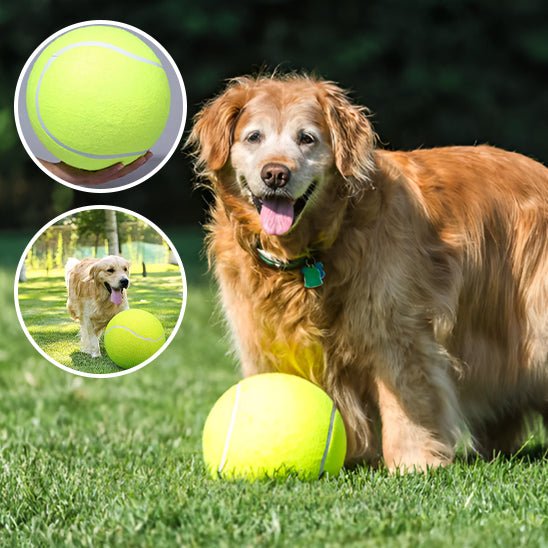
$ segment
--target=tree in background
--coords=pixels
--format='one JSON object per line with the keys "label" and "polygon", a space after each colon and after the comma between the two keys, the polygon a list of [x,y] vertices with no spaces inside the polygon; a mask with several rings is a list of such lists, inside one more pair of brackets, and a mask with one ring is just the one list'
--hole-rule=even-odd
{"label": "tree in background", "polygon": [[63,235],[60,230],[57,235],[57,243],[55,255],[54,259],[54,263],[56,268],[62,268],[64,265],[64,254]]}
{"label": "tree in background", "polygon": [[53,270],[54,265],[54,261],[53,252],[51,248],[52,247],[48,247],[46,253],[46,259],[45,263],[46,271],[47,275],[49,275],[50,271]]}
{"label": "tree in background", "polygon": [[[0,226],[7,228],[37,227],[68,208],[97,203],[93,196],[48,181],[28,157],[18,139],[13,118],[13,95],[19,73],[32,51],[52,33],[74,22],[100,18],[122,21],[147,31],[167,49],[181,70],[188,95],[187,132],[201,103],[219,92],[227,78],[259,71],[261,67],[311,71],[351,89],[357,102],[368,106],[375,115],[373,122],[386,147],[400,149],[456,144],[488,143],[527,154],[548,163],[548,94],[545,87],[548,62],[548,2],[544,0],[415,0],[351,0],[300,2],[292,0],[158,0],[154,2],[134,0],[129,11],[125,3],[106,0],[49,0],[14,2],[0,1],[0,167]],[[135,210],[163,225],[195,225],[204,218],[204,195],[191,191],[194,178],[190,158],[179,151],[151,180],[130,191],[111,194],[108,202]]]}
{"label": "tree in background", "polygon": [[119,243],[118,226],[117,224],[116,211],[111,209],[104,209],[105,223],[105,229],[106,237],[108,244],[108,253],[111,255],[119,255],[121,251]]}
{"label": "tree in background", "polygon": [[147,223],[133,216],[119,211],[101,208],[86,210],[66,217],[44,230],[27,255],[26,265],[29,270],[46,269],[48,275],[52,274],[57,275],[69,257],[101,257],[108,254],[123,254],[136,267],[141,264],[143,275],[146,275],[146,265],[169,262],[169,249],[167,244],[156,230]]}

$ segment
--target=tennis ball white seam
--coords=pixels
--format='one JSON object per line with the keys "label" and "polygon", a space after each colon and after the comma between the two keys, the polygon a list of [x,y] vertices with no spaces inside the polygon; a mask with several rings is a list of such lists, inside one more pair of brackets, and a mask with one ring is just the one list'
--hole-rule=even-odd
{"label": "tennis ball white seam", "polygon": [[237,412],[239,404],[241,388],[240,382],[236,386],[236,391],[231,417],[227,431],[223,451],[219,465],[217,471],[218,475],[220,476],[224,467],[226,463],[230,443],[235,425]]}
{"label": "tennis ball white seam", "polygon": [[140,335],[126,326],[119,326],[115,325],[108,328],[105,332],[105,337],[111,330],[118,329],[122,329],[127,331],[139,339],[150,342],[159,342],[161,341],[166,337],[162,336],[156,338],[152,338],[144,337]]}
{"label": "tennis ball white seam", "polygon": [[140,156],[146,153],[146,150],[134,152],[122,153],[111,155],[101,155],[89,153],[72,148],[61,141],[52,134],[47,127],[40,114],[39,97],[40,90],[43,78],[52,63],[63,53],[74,48],[87,46],[96,47],[101,47],[115,51],[132,59],[139,62],[143,62],[160,68],[164,70],[161,64],[127,51],[117,46],[103,42],[93,41],[86,41],[66,46],[54,53],[47,61],[40,75],[35,94],[35,106],[38,120],[44,132],[57,144],[66,150],[91,159],[114,159],[135,156]]}
{"label": "tennis ball white seam", "polygon": [[324,449],[324,451],[320,465],[319,473],[318,478],[321,478],[324,472],[325,464],[329,450],[334,428],[334,424],[337,410],[335,404],[333,403],[330,419],[326,442]]}

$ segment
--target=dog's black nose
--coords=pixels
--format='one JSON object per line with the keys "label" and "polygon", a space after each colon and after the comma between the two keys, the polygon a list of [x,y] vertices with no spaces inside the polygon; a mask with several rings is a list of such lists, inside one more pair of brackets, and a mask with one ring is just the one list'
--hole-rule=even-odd
{"label": "dog's black nose", "polygon": [[129,285],[129,280],[126,278],[122,278],[119,283],[121,288],[127,288]]}
{"label": "dog's black nose", "polygon": [[289,181],[291,176],[291,171],[285,165],[277,163],[268,163],[261,169],[261,178],[267,186],[273,189],[284,187]]}

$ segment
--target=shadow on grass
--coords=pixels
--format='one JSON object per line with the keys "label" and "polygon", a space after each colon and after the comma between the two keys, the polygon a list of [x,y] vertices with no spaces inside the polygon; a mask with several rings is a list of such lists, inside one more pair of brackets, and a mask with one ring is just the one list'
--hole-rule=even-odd
{"label": "shadow on grass", "polygon": [[485,457],[477,453],[472,452],[458,459],[467,464],[472,464],[476,462],[489,462],[487,463],[499,462],[517,464],[533,464],[548,460],[548,443],[541,441],[544,436],[542,432],[532,431],[528,440],[525,441],[521,448],[512,453],[497,452],[491,457]]}
{"label": "shadow on grass", "polygon": [[466,456],[456,458],[455,462],[468,466],[478,464],[484,464],[491,465],[505,463],[515,465],[529,465],[545,463],[548,459],[548,447],[539,445],[539,446],[525,451],[514,454],[510,454],[498,453],[491,458],[485,458],[478,454],[470,454]]}
{"label": "shadow on grass", "polygon": [[544,444],[535,444],[531,443],[530,446],[520,449],[515,455],[502,455],[498,457],[501,460],[511,461],[515,463],[533,463],[539,461],[544,461],[548,459],[548,447]]}
{"label": "shadow on grass", "polygon": [[116,365],[108,358],[103,356],[97,358],[93,358],[89,355],[80,351],[75,351],[70,354],[71,361],[72,363],[71,368],[83,372],[97,374],[105,374],[118,372],[124,370]]}
{"label": "shadow on grass", "polygon": [[[48,277],[38,276],[19,285],[19,302],[24,322],[35,341],[51,358],[69,368],[88,373],[105,374],[122,371],[103,353],[103,357],[93,358],[79,351],[76,335],[80,327],[69,316],[66,310],[66,290],[63,276]],[[138,275],[132,277],[132,282],[128,295],[131,309],[144,309],[156,316],[164,327],[168,339],[180,315],[183,295],[183,284],[179,270],[172,267],[162,271],[151,271],[146,278]]]}

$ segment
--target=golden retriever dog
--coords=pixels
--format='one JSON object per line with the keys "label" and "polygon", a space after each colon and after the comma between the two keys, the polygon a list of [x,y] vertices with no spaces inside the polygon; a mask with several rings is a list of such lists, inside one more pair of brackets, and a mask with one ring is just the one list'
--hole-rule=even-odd
{"label": "golden retriever dog", "polygon": [[90,258],[81,260],[70,258],[65,265],[65,279],[68,292],[67,308],[72,318],[80,323],[80,329],[81,351],[95,357],[100,357],[99,338],[109,321],[119,312],[129,308],[126,291],[129,286],[129,262],[122,257],[112,255],[99,259]]}
{"label": "golden retriever dog", "polygon": [[272,370],[300,375],[320,385],[334,399],[344,418],[349,441],[347,463],[361,461],[376,463],[382,455],[389,469],[423,469],[451,463],[460,434],[469,429],[475,448],[484,456],[515,450],[521,444],[526,416],[539,411],[548,421],[548,169],[530,158],[488,146],[460,146],[407,152],[380,150],[365,108],[352,104],[344,91],[334,83],[304,76],[239,77],[197,114],[189,142],[194,148],[198,172],[207,178],[215,196],[207,240],[224,310],[245,376]]}

